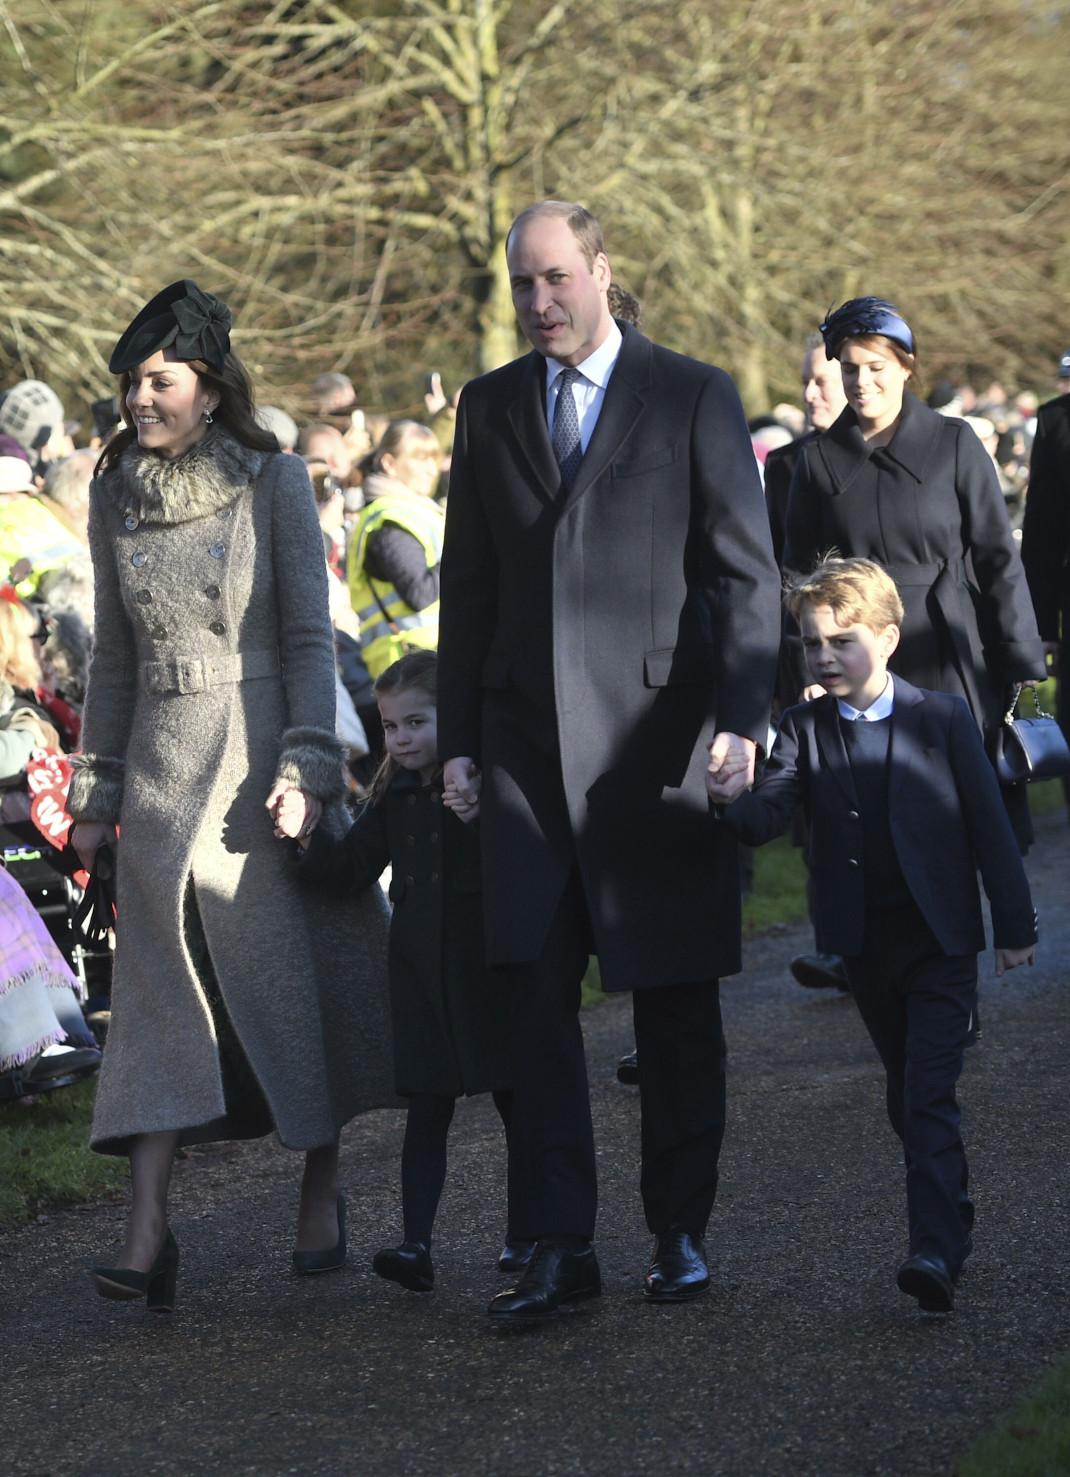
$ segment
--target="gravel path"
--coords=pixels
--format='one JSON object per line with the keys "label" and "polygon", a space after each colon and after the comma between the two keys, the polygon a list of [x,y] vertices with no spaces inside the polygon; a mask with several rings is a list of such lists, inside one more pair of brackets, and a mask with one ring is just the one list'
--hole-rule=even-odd
{"label": "gravel path", "polygon": [[800,929],[760,940],[749,949],[746,974],[724,987],[730,1058],[730,1117],[720,1198],[708,1242],[716,1265],[713,1295],[690,1307],[646,1308],[636,1292],[648,1246],[637,1195],[637,1096],[612,1080],[616,1056],[631,1044],[627,1001],[610,1001],[586,1018],[602,1188],[599,1247],[607,1293],[594,1311],[577,1311],[544,1329],[503,1335],[488,1328],[482,1309],[498,1283],[492,1266],[501,1235],[502,1150],[493,1112],[485,1101],[461,1106],[454,1129],[452,1173],[437,1232],[438,1290],[422,1299],[380,1281],[368,1270],[372,1251],[397,1234],[400,1115],[372,1114],[347,1129],[343,1161],[350,1208],[351,1265],[343,1275],[297,1281],[287,1274],[297,1161],[268,1144],[193,1153],[177,1169],[173,1223],[184,1253],[179,1310],[171,1321],[95,1298],[82,1268],[119,1244],[121,1205],[61,1212],[0,1241],[0,1437],[4,1469],[14,1474],[322,1474],[535,1477],[545,1474],[908,1474],[950,1473],[955,1456],[1070,1342],[1067,1063],[1070,1046],[1070,829],[1055,815],[1045,818],[1030,867],[1043,922],[1042,964],[982,987],[983,1041],[969,1056],[961,1092],[978,1205],[976,1244],[952,1319],[923,1319],[893,1284],[905,1237],[899,1154],[884,1115],[880,1074],[850,1000],[800,991],[785,977],[785,959],[807,943]]}

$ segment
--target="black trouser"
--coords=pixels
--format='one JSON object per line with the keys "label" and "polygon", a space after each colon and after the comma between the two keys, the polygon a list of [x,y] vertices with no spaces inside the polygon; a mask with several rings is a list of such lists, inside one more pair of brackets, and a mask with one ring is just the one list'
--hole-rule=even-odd
{"label": "black trouser", "polygon": [[[502,967],[514,996],[513,1110],[510,1137],[509,1187],[513,1234],[521,1238],[593,1237],[597,1206],[595,1157],[583,1039],[579,1023],[580,986],[591,947],[590,928],[578,873],[574,873],[553,919],[541,956],[530,964]],[[636,1040],[641,1065],[642,1157],[641,1187],[648,1226],[656,1233],[678,1226],[703,1235],[717,1188],[717,1163],[725,1121],[724,1048],[717,982],[657,986],[633,993]]]}
{"label": "black trouser", "polygon": [[940,1256],[954,1276],[959,1273],[973,1222],[973,1208],[968,1196],[968,1168],[960,1131],[960,1114],[955,1093],[977,988],[977,955],[945,956],[918,913],[896,913],[872,919],[867,913],[866,952],[844,960],[853,996],[887,1073],[887,1115],[905,1150],[910,1255]]}

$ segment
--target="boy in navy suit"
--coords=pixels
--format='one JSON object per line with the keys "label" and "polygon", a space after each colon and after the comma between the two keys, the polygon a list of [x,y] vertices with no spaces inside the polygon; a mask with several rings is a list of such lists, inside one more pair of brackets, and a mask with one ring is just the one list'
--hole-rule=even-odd
{"label": "boy in navy suit", "polygon": [[[759,845],[785,830],[800,799],[807,815],[818,951],[843,955],[852,993],[886,1071],[888,1114],[905,1150],[910,1253],[898,1270],[897,1284],[927,1312],[950,1312],[964,1259],[972,1248],[973,1210],[955,1092],[977,989],[977,956],[986,946],[976,874],[979,867],[992,914],[997,975],[1034,959],[1035,918],[1025,873],[994,773],[969,710],[961,697],[917,689],[886,669],[899,640],[903,608],[893,581],[869,560],[828,558],[789,591],[786,605],[799,624],[809,671],[826,695],[786,711],[770,758],[757,787],[718,814],[743,841]],[[724,765],[706,780],[711,801],[723,802]]]}

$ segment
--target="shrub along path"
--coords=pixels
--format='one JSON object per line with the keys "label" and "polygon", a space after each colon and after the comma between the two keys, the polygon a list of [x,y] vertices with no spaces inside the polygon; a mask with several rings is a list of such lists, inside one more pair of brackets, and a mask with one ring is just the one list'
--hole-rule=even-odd
{"label": "shrub along path", "polygon": [[377,1280],[368,1268],[372,1251],[397,1233],[398,1115],[369,1115],[346,1131],[344,1162],[350,1209],[351,1265],[344,1274],[297,1281],[288,1276],[289,1224],[296,1197],[296,1161],[267,1143],[193,1154],[177,1169],[173,1220],[184,1258],[176,1316],[153,1324],[139,1308],[98,1301],[82,1269],[118,1246],[122,1211],[114,1204],[58,1213],[0,1239],[3,1467],[17,1474],[284,1473],[425,1474],[770,1474],[949,1473],[955,1459],[1070,1340],[1067,1083],[1070,833],[1061,815],[1049,815],[1030,864],[1044,928],[1041,965],[983,985],[984,1040],[969,1058],[962,1091],[978,1204],[977,1245],[952,1319],[926,1320],[896,1291],[893,1273],[904,1244],[901,1167],[884,1115],[880,1077],[850,1000],[801,991],[785,977],[784,960],[807,941],[798,928],[750,944],[747,973],[724,988],[730,1055],[730,1118],[720,1198],[709,1241],[716,1268],[713,1295],[693,1306],[647,1309],[636,1295],[648,1245],[636,1194],[638,1098],[612,1080],[616,1056],[631,1044],[627,1002],[610,1000],[585,1017],[602,1178],[599,1248],[607,1291],[598,1309],[519,1336],[494,1333],[482,1317],[501,1231],[502,1150],[488,1104],[462,1104],[455,1125],[452,1172],[435,1244],[439,1288],[422,1299]]}

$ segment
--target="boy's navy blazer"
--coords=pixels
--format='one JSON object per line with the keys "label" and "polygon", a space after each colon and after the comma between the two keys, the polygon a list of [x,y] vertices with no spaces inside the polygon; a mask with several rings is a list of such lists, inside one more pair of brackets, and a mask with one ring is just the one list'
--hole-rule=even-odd
{"label": "boy's navy blazer", "polygon": [[[995,947],[1026,948],[1035,941],[1035,919],[1027,878],[994,772],[969,709],[962,697],[919,689],[896,676],[889,756],[889,819],[897,860],[913,899],[947,956],[982,952],[985,938],[977,878],[978,868],[991,906]],[[809,866],[814,899],[816,945],[819,951],[854,956],[864,950],[864,882],[863,827],[835,698],[828,695],[787,710],[771,755],[756,788],[719,813],[743,842],[760,845],[786,829],[799,802],[803,803],[809,826]]]}

